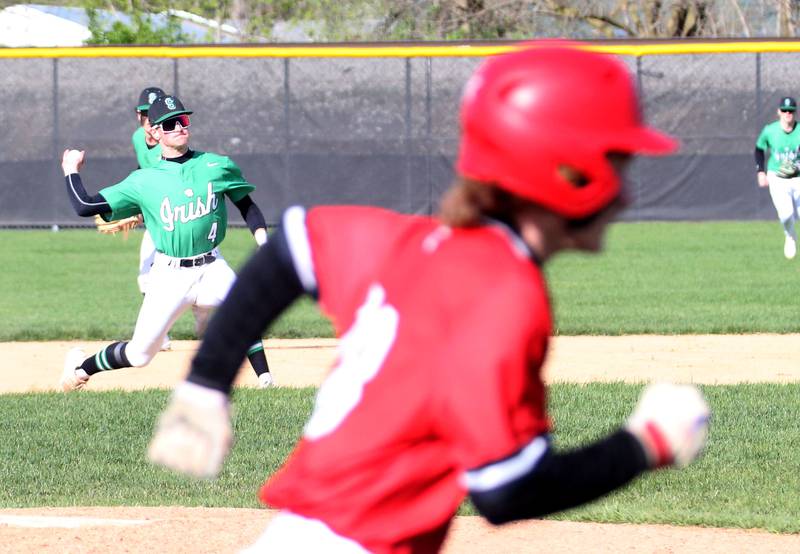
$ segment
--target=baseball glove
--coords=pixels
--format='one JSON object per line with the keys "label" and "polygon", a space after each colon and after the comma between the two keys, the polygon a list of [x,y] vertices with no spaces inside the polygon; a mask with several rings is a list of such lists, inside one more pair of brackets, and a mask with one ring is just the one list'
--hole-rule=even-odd
{"label": "baseball glove", "polygon": [[215,478],[220,472],[233,443],[233,429],[231,423],[231,412],[227,397],[222,393],[184,382],[176,388],[169,404],[161,416],[148,450],[148,459],[153,463],[183,474],[201,478]]}
{"label": "baseball glove", "polygon": [[781,178],[792,178],[797,176],[799,172],[795,160],[784,160],[781,164],[776,172],[777,176]]}
{"label": "baseball glove", "polygon": [[140,215],[133,216],[118,220],[106,221],[99,215],[95,215],[95,222],[98,232],[105,234],[114,234],[121,232],[126,239],[129,231],[142,223],[142,216]]}

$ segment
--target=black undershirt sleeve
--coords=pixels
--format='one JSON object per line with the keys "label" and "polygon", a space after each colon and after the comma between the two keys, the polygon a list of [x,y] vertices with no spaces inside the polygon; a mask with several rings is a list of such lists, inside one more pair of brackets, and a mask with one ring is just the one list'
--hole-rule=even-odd
{"label": "black undershirt sleeve", "polygon": [[593,444],[566,453],[558,453],[549,448],[531,471],[513,481],[487,491],[470,492],[471,500],[480,513],[492,523],[499,524],[517,520],[535,518],[577,506],[596,499],[626,484],[648,468],[648,462],[642,444],[627,430],[620,430]]}
{"label": "black undershirt sleeve", "polygon": [[256,340],[260,339],[267,328],[282,312],[305,292],[296,271],[285,235],[279,228],[269,242],[257,250],[241,271],[227,297],[211,319],[200,347],[192,362],[188,381],[229,394],[239,368],[244,360],[248,349]]}
{"label": "black undershirt sleeve", "polygon": [[238,208],[248,227],[253,234],[258,228],[262,228],[266,229],[266,225],[265,220],[261,211],[248,194],[244,197],[233,204]]}
{"label": "black undershirt sleeve", "polygon": [[79,216],[83,217],[87,217],[101,214],[110,213],[112,209],[103,196],[99,193],[93,196],[89,196],[85,190],[80,176],[77,172],[65,177],[67,194],[74,209]]}
{"label": "black undershirt sleeve", "polygon": [[757,172],[766,172],[765,165],[765,151],[757,147],[756,146],[754,154],[757,168]]}

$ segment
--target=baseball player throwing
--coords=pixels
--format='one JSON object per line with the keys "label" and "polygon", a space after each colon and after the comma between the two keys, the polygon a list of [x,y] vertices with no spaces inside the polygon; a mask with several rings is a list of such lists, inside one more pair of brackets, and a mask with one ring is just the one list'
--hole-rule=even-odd
{"label": "baseball player throwing", "polygon": [[[457,182],[443,198],[438,218],[415,217],[367,207],[290,208],[275,239],[253,256],[212,321],[185,383],[178,387],[150,445],[150,459],[194,475],[215,475],[231,443],[227,395],[249,342],[303,292],[315,295],[342,337],[337,364],[318,392],[314,410],[294,453],[261,490],[262,501],[282,510],[248,552],[435,552],[440,548],[456,510],[467,493],[480,513],[494,523],[537,517],[586,503],[620,487],[649,469],[690,464],[704,446],[710,410],[696,387],[662,384],[648,387],[627,422],[605,438],[571,451],[556,450],[551,443],[545,386],[540,375],[553,325],[542,265],[562,250],[599,251],[607,224],[627,203],[622,179],[633,152],[668,153],[676,147],[673,140],[640,122],[635,88],[624,65],[611,57],[550,43],[486,60],[467,84],[461,109],[462,129]],[[575,106],[595,106],[591,119]]]}
{"label": "baseball player throwing", "polygon": [[[159,143],[153,136],[148,114],[149,108],[153,101],[160,96],[166,96],[165,92],[159,87],[147,87],[141,91],[135,110],[137,121],[139,125],[132,135],[131,140],[137,160],[139,169],[153,167],[161,161],[161,147]],[[140,245],[139,260],[139,271],[137,282],[140,292],[145,295],[149,273],[155,258],[156,249],[149,232],[145,227]],[[169,350],[171,345],[168,334],[160,350]]]}
{"label": "baseball player throwing", "polygon": [[793,259],[797,251],[795,222],[800,215],[800,170],[797,165],[800,161],[800,133],[795,116],[797,105],[793,97],[783,97],[777,109],[778,120],[765,126],[756,141],[755,158],[757,169],[757,179],[759,187],[768,187],[772,201],[785,233],[784,254],[787,259]]}
{"label": "baseball player throwing", "polygon": [[[87,359],[81,349],[72,349],[67,354],[60,382],[61,388],[66,391],[82,388],[93,374],[103,371],[148,364],[160,348],[168,331],[181,314],[190,307],[194,310],[197,335],[202,335],[211,310],[222,302],[236,278],[217,248],[225,237],[227,226],[226,195],[238,207],[259,245],[267,241],[264,217],[249,195],[255,188],[244,179],[238,166],[226,156],[190,150],[189,145],[190,112],[174,95],[155,98],[149,109],[152,136],[160,143],[162,159],[152,167],[136,170],[120,183],[103,189],[92,197],[85,191],[79,172],[84,160],[83,151],[65,150],[62,161],[68,196],[77,213],[85,218],[99,214],[105,219],[119,219],[141,213],[155,245],[156,251],[147,288],[132,339],[128,342],[115,342]],[[247,354],[262,387],[269,386],[272,382],[261,340],[256,336],[248,347]]]}

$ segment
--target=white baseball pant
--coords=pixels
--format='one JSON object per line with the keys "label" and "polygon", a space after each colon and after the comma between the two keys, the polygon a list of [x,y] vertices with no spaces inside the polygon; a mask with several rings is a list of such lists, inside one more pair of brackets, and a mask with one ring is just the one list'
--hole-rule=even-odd
{"label": "white baseball pant", "polygon": [[337,534],[321,521],[300,516],[288,511],[281,511],[271,520],[263,534],[256,541],[253,545],[241,551],[240,554],[304,554],[315,552],[330,554],[368,554],[368,551],[356,542]]}
{"label": "white baseball pant", "polygon": [[770,171],[767,174],[770,195],[778,217],[784,229],[786,236],[795,239],[795,220],[800,219],[800,176],[788,179],[778,177],[775,172]]}
{"label": "white baseball pant", "polygon": [[195,314],[196,331],[203,332],[210,310],[221,304],[236,279],[235,274],[216,248],[212,253],[217,257],[214,262],[196,267],[176,267],[175,259],[157,252],[149,275],[149,283],[137,320],[133,336],[126,349],[127,358],[133,366],[140,367],[148,364],[160,349],[168,332],[183,312],[192,307]]}
{"label": "white baseball pant", "polygon": [[146,293],[150,270],[155,257],[156,249],[149,231],[145,228],[140,246],[139,259],[139,273],[137,279],[139,289],[142,294]]}

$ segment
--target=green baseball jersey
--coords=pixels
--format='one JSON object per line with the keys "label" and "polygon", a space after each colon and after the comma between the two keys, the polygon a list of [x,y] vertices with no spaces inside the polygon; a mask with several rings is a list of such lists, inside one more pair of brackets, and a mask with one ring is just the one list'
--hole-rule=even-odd
{"label": "green baseball jersey", "polygon": [[779,120],[769,124],[764,127],[756,142],[756,147],[765,151],[769,149],[770,152],[767,163],[767,170],[776,172],[783,162],[790,161],[788,162],[798,161],[798,150],[800,147],[800,124],[796,124],[793,130],[789,133],[785,132],[782,128]]}
{"label": "green baseball jersey", "polygon": [[145,140],[145,133],[143,127],[139,127],[134,132],[131,139],[136,155],[139,167],[142,168],[150,168],[157,164],[161,158],[161,145],[157,143],[154,147],[149,148]]}
{"label": "green baseball jersey", "polygon": [[181,163],[161,160],[151,168],[136,170],[120,183],[104,188],[100,192],[112,208],[112,212],[103,216],[112,219],[118,219],[142,213],[145,225],[152,237],[157,250],[170,256],[182,258],[195,256],[211,250],[224,240],[227,226],[226,195],[235,203],[253,191],[255,187],[245,180],[238,166],[227,157],[211,153],[193,152],[191,159]]}

